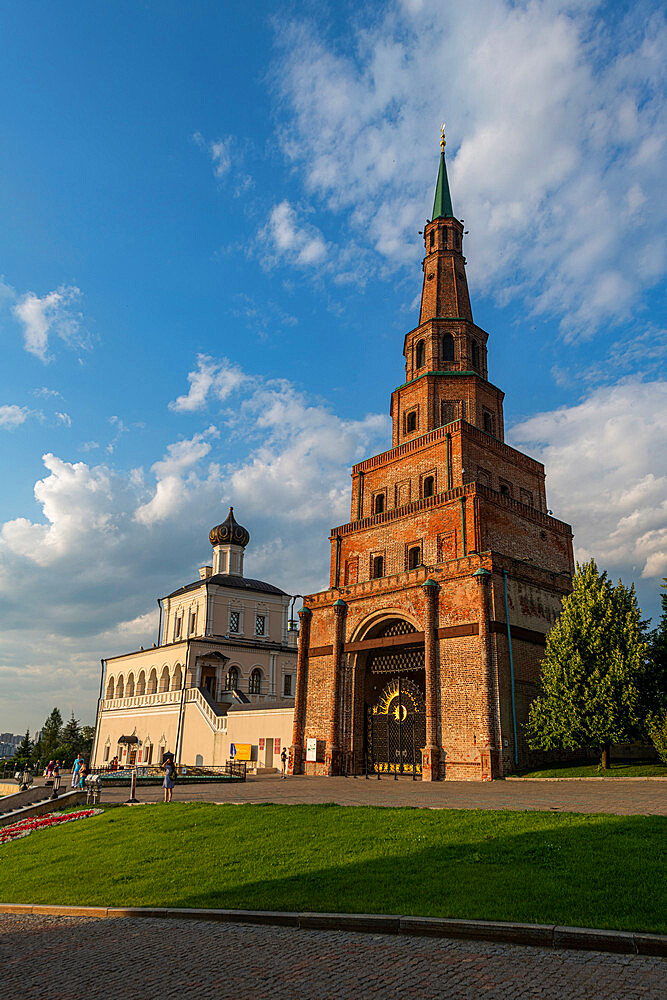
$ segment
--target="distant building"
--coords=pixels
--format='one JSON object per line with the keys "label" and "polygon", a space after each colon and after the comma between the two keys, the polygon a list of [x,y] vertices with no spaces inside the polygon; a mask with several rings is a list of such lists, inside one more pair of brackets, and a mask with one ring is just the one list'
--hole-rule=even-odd
{"label": "distant building", "polygon": [[100,701],[92,758],[95,766],[105,765],[117,757],[121,765],[160,764],[165,752],[173,752],[179,763],[194,765],[219,765],[230,759],[231,744],[251,745],[254,764],[263,767],[276,766],[280,749],[291,740],[296,668],[296,632],[290,631],[288,619],[291,597],[275,585],[244,576],[244,553],[250,539],[249,532],[235,521],[232,507],[226,520],[211,530],[209,537],[213,550],[212,564],[200,568],[198,580],[182,587],[160,600],[160,622],[157,642],[153,647],[103,660],[103,696]]}
{"label": "distant building", "polygon": [[11,758],[15,755],[16,751],[23,739],[23,735],[8,733],[0,733],[0,758]]}

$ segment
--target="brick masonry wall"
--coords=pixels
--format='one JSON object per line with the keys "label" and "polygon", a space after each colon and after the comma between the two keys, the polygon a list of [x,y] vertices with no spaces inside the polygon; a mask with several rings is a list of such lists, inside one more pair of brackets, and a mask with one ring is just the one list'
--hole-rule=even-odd
{"label": "brick masonry wall", "polygon": [[[333,602],[341,597],[347,604],[345,642],[362,639],[380,619],[396,616],[406,619],[423,632],[425,603],[423,584],[428,575],[439,583],[438,628],[479,623],[479,585],[472,573],[481,563],[493,568],[491,614],[501,627],[505,620],[502,566],[509,569],[508,589],[515,682],[515,701],[520,765],[533,759],[522,735],[530,701],[535,695],[544,643],[524,640],[515,631],[528,628],[537,637],[544,636],[553,623],[569,585],[566,578],[501,557],[475,555],[441,566],[419,569],[392,577],[314,595],[305,600],[313,611],[310,647],[315,652],[330,645],[333,628]],[[487,706],[478,634],[441,638],[438,643],[438,744],[442,749],[441,776],[450,779],[477,779],[481,778],[480,735],[488,729]],[[494,678],[492,700],[496,706],[491,722],[501,773],[514,771],[514,726],[512,711],[509,648],[506,634],[493,635]],[[326,740],[333,693],[332,655],[319,653],[308,660],[308,695],[304,740],[309,737]],[[358,677],[347,749],[353,752],[357,771],[363,766],[364,715],[362,679],[365,667],[364,653],[347,652],[344,667]],[[324,773],[324,764],[308,764],[306,773]]]}

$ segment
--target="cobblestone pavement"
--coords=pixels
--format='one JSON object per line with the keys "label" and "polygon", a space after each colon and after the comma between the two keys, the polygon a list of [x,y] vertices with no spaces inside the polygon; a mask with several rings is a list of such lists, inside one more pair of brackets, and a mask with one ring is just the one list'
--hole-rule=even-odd
{"label": "cobblestone pavement", "polygon": [[[621,779],[540,782],[536,781],[452,782],[425,783],[404,778],[396,780],[386,777],[381,779],[293,777],[283,780],[278,776],[249,777],[245,783],[186,785],[186,779],[179,778],[174,794],[175,799],[183,801],[309,803],[335,802],[342,805],[369,805],[467,809],[494,809],[568,811],[596,813],[667,815],[667,780],[642,781]],[[161,801],[164,792],[160,786],[139,787],[136,794],[141,802]],[[126,801],[129,795],[129,787],[104,789],[104,801]]]}
{"label": "cobblestone pavement", "polygon": [[102,919],[0,915],[0,1000],[95,1000],[109,997],[124,1000],[163,1000],[193,998],[202,1000],[341,1000],[379,997],[394,1000],[508,1000],[538,998],[584,1000],[665,1000],[667,960],[652,957],[568,951],[456,941],[177,920],[135,919]]}

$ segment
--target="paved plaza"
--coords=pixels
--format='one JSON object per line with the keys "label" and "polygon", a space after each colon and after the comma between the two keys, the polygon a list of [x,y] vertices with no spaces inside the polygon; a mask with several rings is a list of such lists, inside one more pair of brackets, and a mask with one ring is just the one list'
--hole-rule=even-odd
{"label": "paved plaza", "polygon": [[[667,815],[667,779],[648,780],[619,778],[596,780],[462,782],[442,782],[426,783],[405,778],[341,778],[290,777],[284,780],[275,775],[248,778],[245,783],[187,785],[187,779],[179,778],[174,794],[175,800],[241,803],[273,802],[290,804],[334,802],[343,805],[368,805],[468,809],[493,809],[567,811],[597,813]],[[138,799],[147,803],[162,800],[163,790],[159,785],[137,788]],[[104,789],[103,801],[123,802],[129,797],[129,786]]]}
{"label": "paved plaza", "polygon": [[516,998],[566,998],[570,1000],[664,1000],[667,962],[660,958],[578,951],[560,951],[486,943],[217,923],[205,921],[142,919],[103,919],[0,915],[0,1000],[93,1000],[114,997],[130,1000],[165,1000],[195,997],[199,1000],[338,1000],[378,997],[392,1000],[512,1000]]}

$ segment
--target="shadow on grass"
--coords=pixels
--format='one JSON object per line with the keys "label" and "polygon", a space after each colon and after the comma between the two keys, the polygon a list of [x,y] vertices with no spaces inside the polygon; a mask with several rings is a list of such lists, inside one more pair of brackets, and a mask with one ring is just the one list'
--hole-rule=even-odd
{"label": "shadow on grass", "polygon": [[[326,806],[218,806],[184,805],[110,811],[97,819],[69,825],[71,837],[45,835],[38,850],[34,834],[12,858],[0,853],[0,896],[1,900],[76,904],[370,912],[535,922],[667,932],[665,840],[667,821],[664,817],[402,809]],[[13,855],[21,842],[8,848]]]}
{"label": "shadow on grass", "polygon": [[[633,824],[620,822],[614,832],[614,849],[608,851],[607,837],[586,829],[551,830],[547,839],[533,834],[503,835],[475,844],[462,842],[378,857],[321,868],[305,873],[288,873],[231,885],[183,891],[178,906],[308,911],[367,912],[499,920],[667,932],[667,872],[664,865],[647,865],[642,851],[637,857],[637,835]],[[621,845],[627,839],[627,853]]]}

